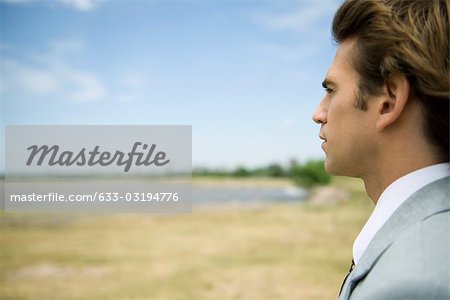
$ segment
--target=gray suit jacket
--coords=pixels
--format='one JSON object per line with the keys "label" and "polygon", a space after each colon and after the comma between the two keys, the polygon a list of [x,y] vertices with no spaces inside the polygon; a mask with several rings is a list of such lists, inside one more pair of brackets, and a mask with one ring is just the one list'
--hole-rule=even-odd
{"label": "gray suit jacket", "polygon": [[357,265],[347,278],[345,282],[339,299],[363,300],[394,299],[450,299],[450,215],[449,176],[429,184],[416,192],[400,206],[377,233],[365,251]]}

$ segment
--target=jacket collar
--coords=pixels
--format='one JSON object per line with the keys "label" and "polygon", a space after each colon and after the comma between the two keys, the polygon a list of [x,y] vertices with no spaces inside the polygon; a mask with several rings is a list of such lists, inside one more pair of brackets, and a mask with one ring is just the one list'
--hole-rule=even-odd
{"label": "jacket collar", "polygon": [[446,177],[429,184],[416,192],[398,208],[378,232],[374,237],[367,248],[353,271],[349,276],[344,285],[340,299],[348,299],[351,293],[358,282],[366,276],[381,256],[390,246],[399,235],[403,231],[408,228],[413,224],[418,222],[434,214],[450,209],[449,192],[449,183],[450,177]]}

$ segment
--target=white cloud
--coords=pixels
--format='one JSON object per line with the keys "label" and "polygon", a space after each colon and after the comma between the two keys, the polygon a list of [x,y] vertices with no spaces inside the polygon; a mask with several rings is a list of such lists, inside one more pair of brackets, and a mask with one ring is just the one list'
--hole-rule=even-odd
{"label": "white cloud", "polygon": [[30,93],[47,94],[57,91],[60,87],[59,81],[54,74],[23,64],[11,59],[2,58],[2,68],[3,72],[2,79],[4,85],[3,90],[5,92],[16,89],[25,90],[29,91]]}
{"label": "white cloud", "polygon": [[4,2],[8,3],[19,4],[29,3],[33,1],[34,0],[0,0],[0,2]]}
{"label": "white cloud", "polygon": [[71,100],[82,102],[101,100],[105,98],[107,93],[105,88],[97,77],[93,74],[85,71],[81,71],[68,68],[64,68],[66,69],[61,70],[61,74],[65,80],[65,85],[67,97]]}
{"label": "white cloud", "polygon": [[278,30],[305,33],[314,31],[317,27],[318,23],[326,18],[331,19],[333,13],[337,7],[337,2],[334,0],[319,0],[315,1],[309,0],[311,1],[303,1],[297,6],[287,11],[276,14],[277,13],[267,14],[262,14],[255,16],[254,20],[269,30]]}
{"label": "white cloud", "polygon": [[[4,2],[14,4],[22,4],[35,3],[54,4],[51,2],[58,3],[71,7],[76,10],[84,12],[87,12],[92,10],[96,7],[97,7],[100,2],[103,2],[100,0],[52,0],[48,1],[42,0],[0,0],[0,2]],[[102,0],[105,1],[107,0]]]}
{"label": "white cloud", "polygon": [[99,1],[89,0],[57,0],[57,1],[70,6],[77,10],[82,11],[89,11],[93,9]]}
{"label": "white cloud", "polygon": [[262,13],[255,14],[251,17],[255,23],[267,30],[288,34],[295,37],[290,39],[290,43],[274,42],[256,43],[253,45],[257,50],[270,56],[284,61],[293,62],[305,61],[313,57],[319,52],[330,45],[330,27],[333,15],[339,4],[336,0],[304,0],[299,2],[293,2],[295,5],[284,6],[284,10],[278,10],[278,12]]}
{"label": "white cloud", "polygon": [[48,43],[49,47],[50,54],[54,56],[62,56],[76,54],[80,53],[84,51],[85,47],[84,43],[78,39],[72,38],[65,38],[67,39],[58,40]]}
{"label": "white cloud", "polygon": [[15,4],[20,4],[29,3],[34,0],[0,0],[0,2],[10,3]]}
{"label": "white cloud", "polygon": [[[2,48],[2,58],[1,62],[2,76],[2,93],[25,93],[33,95],[39,94],[50,95],[55,95],[61,98],[81,102],[103,100],[107,95],[107,90],[101,80],[92,71],[84,70],[72,66],[67,59],[62,47],[50,48],[46,53],[37,55],[29,55],[22,53],[18,59],[16,55],[19,51],[10,45],[7,47]],[[61,45],[65,42],[58,42],[52,45]]]}

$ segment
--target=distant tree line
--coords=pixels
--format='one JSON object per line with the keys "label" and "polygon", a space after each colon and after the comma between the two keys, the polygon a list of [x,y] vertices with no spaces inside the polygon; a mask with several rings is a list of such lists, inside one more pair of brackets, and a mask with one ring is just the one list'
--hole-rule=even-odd
{"label": "distant tree line", "polygon": [[323,160],[312,160],[308,161],[303,164],[298,163],[296,160],[291,160],[288,166],[284,168],[281,164],[275,163],[269,164],[268,166],[255,168],[248,168],[243,166],[239,166],[233,170],[229,171],[223,170],[214,170],[202,168],[195,169],[192,176],[224,177],[233,177],[237,178],[254,177],[288,178],[292,179],[297,185],[308,188],[318,185],[327,185],[331,180],[331,176],[326,172]]}

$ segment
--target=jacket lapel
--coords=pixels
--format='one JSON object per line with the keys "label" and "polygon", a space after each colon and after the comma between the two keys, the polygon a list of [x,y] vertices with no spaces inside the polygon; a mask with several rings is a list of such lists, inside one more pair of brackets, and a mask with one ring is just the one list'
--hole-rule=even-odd
{"label": "jacket lapel", "polygon": [[364,278],[376,263],[381,256],[389,247],[399,235],[403,231],[412,225],[436,213],[450,209],[449,192],[449,176],[429,184],[409,197],[393,214],[373,238],[352,273],[348,277],[341,292],[340,299],[348,299],[356,285]]}

